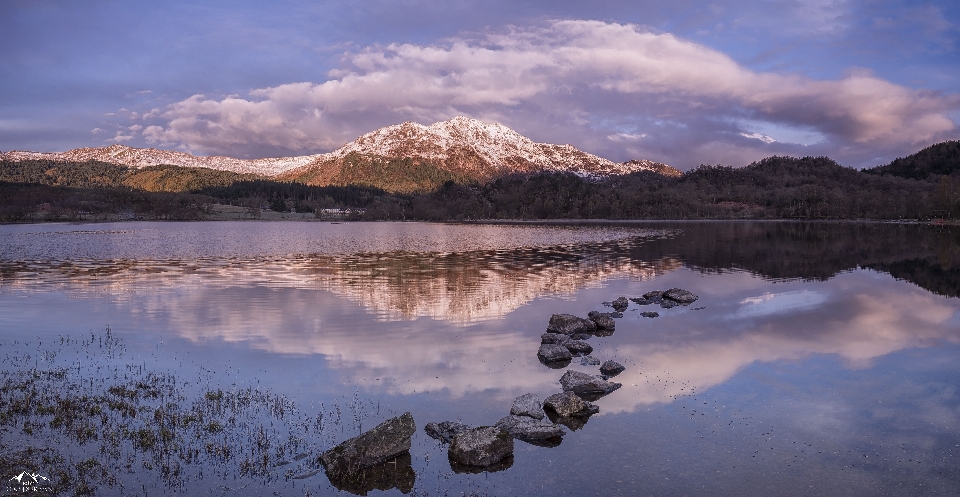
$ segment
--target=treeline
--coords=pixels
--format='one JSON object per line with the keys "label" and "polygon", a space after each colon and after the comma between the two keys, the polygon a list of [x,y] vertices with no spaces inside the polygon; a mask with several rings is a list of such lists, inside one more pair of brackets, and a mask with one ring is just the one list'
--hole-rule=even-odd
{"label": "treeline", "polygon": [[86,221],[126,219],[175,220],[195,220],[207,218],[212,204],[217,203],[217,199],[194,194],[141,191],[128,188],[81,188],[36,184],[16,183],[0,181],[0,222],[49,221]]}
{"label": "treeline", "polygon": [[826,157],[806,158],[771,157],[742,168],[702,166],[676,179],[646,172],[611,178],[600,182],[592,182],[571,174],[552,174],[503,178],[485,185],[464,185],[448,182],[432,194],[409,197],[385,197],[373,203],[364,215],[370,219],[467,220],[472,219],[771,219],[908,219],[957,218],[960,213],[960,183],[922,181],[887,175],[874,175],[843,167]]}

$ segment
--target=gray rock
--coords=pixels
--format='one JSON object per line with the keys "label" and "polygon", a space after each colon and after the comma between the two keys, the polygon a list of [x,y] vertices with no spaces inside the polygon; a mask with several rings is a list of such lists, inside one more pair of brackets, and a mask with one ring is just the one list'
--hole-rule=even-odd
{"label": "gray rock", "polygon": [[600,372],[607,377],[613,377],[619,374],[625,370],[624,366],[612,360],[606,360],[600,368]]}
{"label": "gray rock", "polygon": [[655,303],[654,301],[646,299],[647,298],[631,298],[630,300],[639,305],[650,305]]}
{"label": "gray rock", "polygon": [[643,293],[643,298],[649,300],[657,300],[662,298],[663,291],[652,291],[644,294]]}
{"label": "gray rock", "polygon": [[651,318],[655,318],[659,316],[659,313],[654,311],[648,311],[646,312],[642,312],[640,315],[644,317]]}
{"label": "gray rock", "polygon": [[600,365],[600,360],[592,356],[588,355],[581,358],[580,364],[585,366],[596,365]]}
{"label": "gray rock", "polygon": [[660,307],[667,309],[672,308],[680,304],[668,299],[663,299],[660,303]]}
{"label": "gray rock", "polygon": [[564,346],[570,353],[575,354],[579,354],[584,355],[589,354],[593,351],[593,347],[588,343],[584,341],[576,340],[571,340],[564,344]]}
{"label": "gray rock", "polygon": [[544,362],[551,362],[570,361],[572,357],[571,351],[564,345],[554,344],[541,344],[538,351],[538,357]]}
{"label": "gray rock", "polygon": [[537,420],[524,416],[510,415],[498,420],[495,426],[505,431],[515,438],[524,441],[531,441],[544,440],[564,436],[565,432],[562,427],[555,424],[549,421]]}
{"label": "gray rock", "polygon": [[599,377],[576,371],[568,371],[560,378],[560,383],[564,391],[571,391],[577,395],[587,400],[595,400],[616,390],[623,386],[619,383],[609,382]]}
{"label": "gray rock", "polygon": [[468,425],[451,421],[444,421],[439,423],[429,423],[424,427],[424,431],[431,437],[445,443],[450,443],[455,435],[470,428]]}
{"label": "gray rock", "polygon": [[594,336],[593,334],[581,333],[575,333],[571,335],[568,337],[572,340],[586,340]]}
{"label": "gray rock", "polygon": [[511,415],[524,416],[540,420],[542,420],[545,416],[540,400],[536,394],[528,393],[516,398],[511,407],[510,412]]}
{"label": "gray rock", "polygon": [[593,404],[582,399],[572,392],[566,391],[566,392],[555,394],[548,397],[544,402],[544,408],[549,410],[562,417],[588,416],[599,412],[599,408]]}
{"label": "gray rock", "polygon": [[607,314],[596,313],[594,310],[589,317],[595,324],[598,331],[604,331],[608,330],[611,331],[615,330],[616,324],[612,317]]}
{"label": "gray rock", "polygon": [[596,330],[596,326],[592,321],[568,314],[555,314],[551,316],[548,326],[547,332],[558,333],[569,335],[576,333],[592,333]]}
{"label": "gray rock", "polygon": [[483,467],[491,466],[512,455],[514,448],[513,437],[503,430],[496,427],[480,427],[466,430],[456,435],[449,446],[448,455],[450,460],[464,466]]}
{"label": "gray rock", "polygon": [[663,298],[672,300],[682,305],[688,305],[698,300],[698,296],[689,291],[678,288],[673,288],[662,293]]}
{"label": "gray rock", "polygon": [[411,437],[416,430],[414,419],[408,411],[401,416],[390,419],[372,429],[358,436],[345,441],[320,456],[320,460],[327,472],[331,474],[354,473],[365,468],[369,468],[408,451],[411,446]]}
{"label": "gray rock", "polygon": [[627,297],[622,296],[611,302],[611,306],[618,312],[622,312],[627,309],[629,303]]}
{"label": "gray rock", "polygon": [[559,344],[561,345],[570,340],[569,336],[565,334],[555,333],[545,333],[541,335],[541,344]]}

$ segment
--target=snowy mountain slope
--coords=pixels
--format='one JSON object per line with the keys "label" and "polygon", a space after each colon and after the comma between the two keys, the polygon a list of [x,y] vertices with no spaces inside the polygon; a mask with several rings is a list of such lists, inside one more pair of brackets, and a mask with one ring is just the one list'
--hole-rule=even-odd
{"label": "snowy mountain slope", "polygon": [[0,154],[0,160],[16,161],[25,160],[41,160],[79,162],[93,160],[124,165],[135,168],[164,164],[188,167],[202,167],[239,173],[249,173],[269,176],[273,176],[288,170],[308,164],[317,159],[319,155],[278,158],[268,158],[249,160],[220,156],[195,156],[187,153],[147,148],[135,148],[117,144],[101,148],[82,148],[60,153],[46,153],[15,151]]}

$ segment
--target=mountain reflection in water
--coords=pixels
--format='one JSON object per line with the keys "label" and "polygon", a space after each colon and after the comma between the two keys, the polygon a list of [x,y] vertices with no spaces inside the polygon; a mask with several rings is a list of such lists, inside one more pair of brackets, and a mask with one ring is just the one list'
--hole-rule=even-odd
{"label": "mountain reflection in water", "polygon": [[[835,373],[800,372],[824,356],[838,360],[846,376],[866,375],[865,383],[876,384],[875,364],[903,352],[960,344],[960,231],[921,225],[740,222],[736,223],[658,223],[559,229],[523,235],[528,227],[436,227],[450,237],[529,238],[501,249],[474,241],[429,245],[384,240],[373,225],[351,225],[357,240],[373,236],[383,251],[308,250],[301,242],[293,252],[215,251],[195,257],[168,257],[147,250],[142,258],[129,249],[71,258],[73,252],[32,257],[22,247],[6,250],[0,262],[0,329],[54,329],[78,315],[97,325],[108,319],[114,329],[157,337],[180,337],[191,346],[214,351],[223,343],[264,354],[253,367],[258,381],[280,385],[291,375],[278,361],[323,359],[303,376],[322,376],[324,384],[301,394],[307,397],[338,389],[422,405],[417,424],[458,418],[471,425],[491,424],[506,413],[513,398],[530,391],[542,399],[558,391],[559,371],[542,366],[535,355],[551,313],[586,314],[619,296],[636,297],[648,291],[679,287],[701,296],[694,305],[669,309],[630,305],[612,336],[590,338],[597,359],[614,359],[627,367],[616,379],[623,387],[598,401],[601,418],[573,434],[555,451],[572,450],[594,435],[620,450],[617,482],[633,472],[645,475],[634,463],[645,458],[624,446],[682,431],[674,424],[641,418],[647,410],[665,406],[699,407],[704,394],[753,375],[790,393],[822,380],[843,385]],[[910,415],[860,406],[841,408],[819,395],[796,412],[778,412],[778,426],[795,423],[815,438],[852,422],[849,408],[871,413],[870,422],[833,435],[839,444],[849,442],[858,428],[881,436],[894,428],[881,419],[910,419]],[[416,453],[358,479],[329,482],[336,488],[358,494],[395,488],[405,493],[424,482]],[[939,416],[922,435],[938,450],[960,440],[948,385],[939,404],[899,390],[882,408],[936,404],[925,412]],[[523,448],[498,474],[545,472]],[[658,433],[598,432],[621,422],[619,413]],[[732,434],[723,447],[740,466],[760,463],[736,452],[744,442]],[[936,467],[949,486],[960,478],[945,458]],[[705,455],[704,467],[719,467],[726,457]],[[697,428],[700,439],[720,430],[720,414],[716,426]],[[669,441],[655,447],[677,459],[685,449],[667,449]],[[576,358],[569,369],[596,374],[596,367],[581,366]],[[928,477],[911,468],[903,478],[914,482]],[[726,482],[726,492],[749,487],[745,482]],[[830,480],[841,473],[816,466]],[[661,316],[651,319],[638,314],[655,309]],[[734,393],[742,410],[753,404]],[[847,397],[865,395],[847,384]],[[851,494],[873,495],[865,485]],[[532,488],[514,483],[515,494]],[[777,379],[780,368],[794,376]],[[593,487],[561,487],[567,492]]]}

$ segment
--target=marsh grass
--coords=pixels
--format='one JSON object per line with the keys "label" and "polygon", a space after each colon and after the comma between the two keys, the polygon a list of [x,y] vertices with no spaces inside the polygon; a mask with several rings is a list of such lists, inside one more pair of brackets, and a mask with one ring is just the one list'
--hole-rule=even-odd
{"label": "marsh grass", "polygon": [[15,341],[0,344],[6,355],[0,373],[0,476],[27,470],[50,476],[56,494],[89,495],[105,493],[138,494],[157,487],[164,493],[195,493],[203,489],[224,492],[243,487],[302,494],[307,488],[296,482],[319,471],[316,455],[347,435],[359,434],[369,416],[379,413],[379,405],[355,395],[346,405],[347,416],[338,404],[322,405],[316,413],[305,413],[288,397],[257,388],[218,387],[215,373],[193,383],[180,380],[174,374],[152,370],[127,355],[125,344],[108,329],[79,338],[63,337],[51,344]]}

